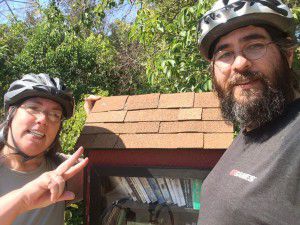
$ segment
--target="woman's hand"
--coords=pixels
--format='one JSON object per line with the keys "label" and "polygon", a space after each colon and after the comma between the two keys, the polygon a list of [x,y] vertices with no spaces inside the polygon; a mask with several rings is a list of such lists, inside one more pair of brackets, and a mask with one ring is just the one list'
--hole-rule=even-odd
{"label": "woman's hand", "polygon": [[83,152],[83,148],[81,146],[75,153],[54,170],[43,174],[34,180],[28,183],[24,186],[21,189],[23,196],[24,211],[26,211],[37,208],[41,208],[60,201],[73,200],[75,196],[74,193],[65,190],[65,182],[83,169],[88,163],[88,159],[86,158],[75,164],[78,160],[80,156]]}
{"label": "woman's hand", "polygon": [[90,113],[96,101],[101,99],[101,97],[99,96],[92,95],[88,96],[88,97],[83,100],[85,100],[84,105],[85,112],[88,114]]}

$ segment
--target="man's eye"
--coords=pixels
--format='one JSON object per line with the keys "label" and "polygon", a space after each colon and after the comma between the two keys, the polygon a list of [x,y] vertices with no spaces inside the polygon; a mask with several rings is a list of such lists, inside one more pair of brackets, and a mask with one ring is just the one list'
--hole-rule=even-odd
{"label": "man's eye", "polygon": [[226,60],[231,58],[234,54],[232,51],[219,51],[221,52],[217,53],[216,58],[216,60]]}
{"label": "man's eye", "polygon": [[247,50],[250,51],[254,51],[263,49],[265,46],[265,44],[261,43],[253,43],[255,44],[251,44],[247,46]]}

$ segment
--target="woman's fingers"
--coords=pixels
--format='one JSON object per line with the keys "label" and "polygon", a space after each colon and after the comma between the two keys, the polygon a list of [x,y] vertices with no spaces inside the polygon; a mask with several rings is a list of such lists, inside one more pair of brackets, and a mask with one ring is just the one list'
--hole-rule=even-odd
{"label": "woman's fingers", "polygon": [[53,202],[56,202],[60,196],[61,196],[64,191],[65,185],[65,181],[62,176],[60,176],[54,173],[53,172],[50,176],[50,182],[48,186],[49,189],[51,194],[50,200]]}
{"label": "woman's fingers", "polygon": [[101,97],[99,96],[92,95],[88,96],[88,97],[83,100],[85,100],[84,105],[85,112],[88,114],[90,113],[96,101],[101,99]]}
{"label": "woman's fingers", "polygon": [[74,176],[76,174],[80,171],[86,166],[88,162],[88,158],[86,158],[82,160],[78,163],[70,168],[65,172],[63,176],[65,180],[67,180]]}
{"label": "woman's fingers", "polygon": [[62,175],[70,168],[74,165],[79,158],[81,154],[82,154],[84,149],[82,148],[84,147],[80,147],[75,153],[60,165],[55,169],[55,170],[58,175]]}
{"label": "woman's fingers", "polygon": [[74,199],[75,197],[74,193],[70,191],[66,191],[57,199],[57,203],[59,201],[69,201]]}

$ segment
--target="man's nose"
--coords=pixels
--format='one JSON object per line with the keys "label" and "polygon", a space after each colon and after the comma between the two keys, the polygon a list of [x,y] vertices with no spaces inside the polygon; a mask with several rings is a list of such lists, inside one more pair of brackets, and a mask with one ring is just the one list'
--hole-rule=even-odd
{"label": "man's nose", "polygon": [[232,66],[232,70],[235,72],[244,72],[244,71],[249,69],[252,65],[251,61],[241,54],[238,54],[235,58],[233,63]]}

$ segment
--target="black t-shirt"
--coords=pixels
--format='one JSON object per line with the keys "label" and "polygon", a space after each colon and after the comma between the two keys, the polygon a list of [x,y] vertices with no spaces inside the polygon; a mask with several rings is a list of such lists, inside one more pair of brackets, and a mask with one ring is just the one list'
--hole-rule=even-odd
{"label": "black t-shirt", "polygon": [[285,112],[279,117],[264,126],[247,133],[241,132],[231,145],[205,180],[203,184],[200,201],[201,207],[199,216],[198,225],[276,225],[300,225],[300,100],[299,98],[286,107]]}

